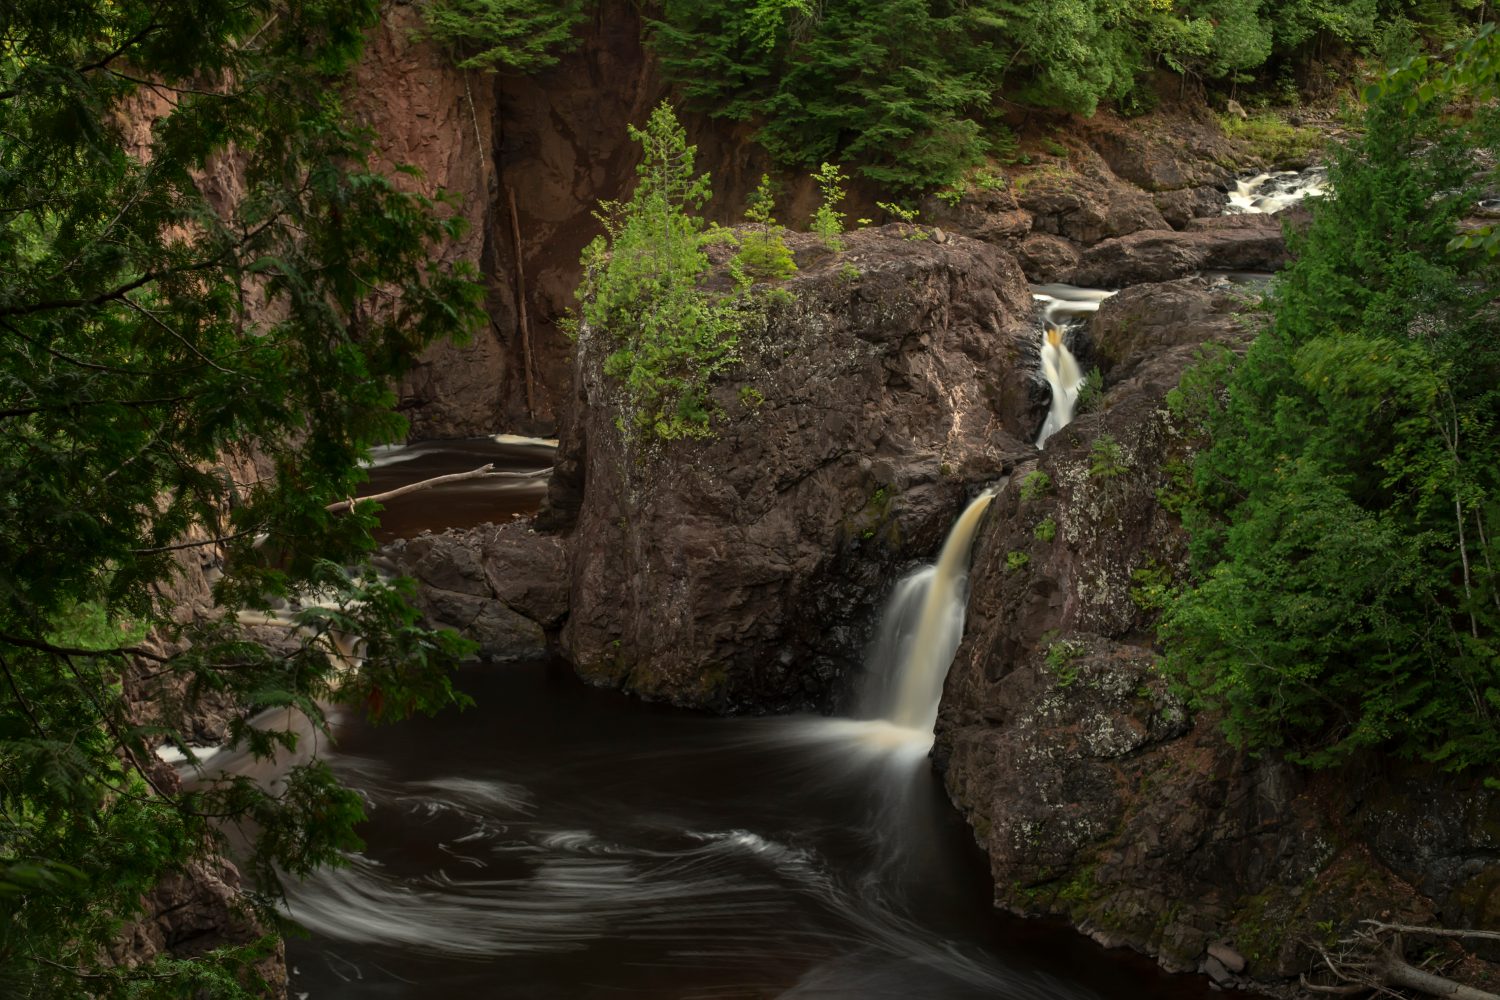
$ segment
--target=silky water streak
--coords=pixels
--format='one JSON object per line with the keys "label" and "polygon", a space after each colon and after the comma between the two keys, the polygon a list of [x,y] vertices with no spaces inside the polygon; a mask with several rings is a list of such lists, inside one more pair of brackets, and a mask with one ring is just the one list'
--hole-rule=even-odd
{"label": "silky water streak", "polygon": [[1051,402],[1047,416],[1036,442],[1038,448],[1042,447],[1048,438],[1072,422],[1075,407],[1084,378],[1075,358],[1063,340],[1061,329],[1049,325],[1044,332],[1040,353],[1041,374],[1051,390]]}
{"label": "silky water streak", "polygon": [[944,682],[962,637],[966,611],[970,553],[976,531],[996,492],[993,488],[981,494],[964,510],[948,535],[935,566],[922,568],[901,582],[887,614],[898,616],[882,628],[883,642],[896,667],[877,710],[892,726],[922,734],[930,744]]}

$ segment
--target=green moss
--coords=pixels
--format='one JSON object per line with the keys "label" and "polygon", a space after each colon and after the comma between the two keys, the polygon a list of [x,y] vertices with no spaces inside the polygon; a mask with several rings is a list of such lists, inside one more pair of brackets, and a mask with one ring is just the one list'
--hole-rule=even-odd
{"label": "green moss", "polygon": [[1018,550],[1012,550],[1007,553],[1006,560],[1007,569],[1011,571],[1017,571],[1023,569],[1029,564],[1030,558],[1026,552]]}
{"label": "green moss", "polygon": [[1248,152],[1274,167],[1303,167],[1311,163],[1324,146],[1323,137],[1314,129],[1292,126],[1273,113],[1266,112],[1243,120],[1233,116],[1221,117],[1221,125],[1226,135],[1240,143]]}
{"label": "green moss", "polygon": [[1033,531],[1034,537],[1045,543],[1050,543],[1055,539],[1057,530],[1057,523],[1053,518],[1047,517],[1036,525]]}

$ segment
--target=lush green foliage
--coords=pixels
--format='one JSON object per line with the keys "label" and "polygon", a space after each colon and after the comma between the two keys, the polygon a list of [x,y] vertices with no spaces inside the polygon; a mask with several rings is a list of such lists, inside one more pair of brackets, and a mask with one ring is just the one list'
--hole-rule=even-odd
{"label": "lush green foliage", "polygon": [[825,160],[859,165],[862,174],[892,189],[951,186],[1008,138],[996,115],[998,97],[1087,114],[1104,101],[1138,110],[1153,98],[1140,82],[1156,67],[1228,84],[1275,78],[1314,48],[1329,44],[1368,51],[1400,26],[1437,34],[1461,32],[1476,14],[1470,0],[1433,0],[1415,7],[1391,0],[944,0],[664,0],[649,35],[667,73],[695,105],[715,115],[759,123],[758,138],[783,166],[807,169]]}
{"label": "lush green foliage", "polygon": [[[1222,380],[1197,376],[1175,399],[1180,413],[1199,415],[1213,440],[1197,459],[1185,514],[1192,533],[1193,581],[1170,600],[1162,625],[1167,669],[1191,688],[1200,704],[1224,709],[1229,733],[1255,748],[1285,748],[1310,765],[1330,765],[1363,748],[1380,747],[1457,770],[1500,760],[1500,548],[1500,339],[1494,335],[1495,261],[1454,241],[1457,224],[1475,197],[1475,147],[1493,148],[1496,132],[1492,107],[1465,121],[1443,116],[1453,90],[1424,63],[1417,72],[1401,72],[1372,94],[1364,136],[1340,153],[1330,176],[1338,197],[1317,204],[1311,229],[1296,242],[1297,259],[1276,284],[1273,323],[1236,366],[1215,361]],[[1463,83],[1476,97],[1495,94],[1494,37],[1484,34]]]}
{"label": "lush green foliage", "polygon": [[603,202],[596,214],[606,230],[583,251],[584,276],[578,291],[582,318],[590,329],[613,338],[615,349],[606,360],[605,371],[625,386],[630,428],[641,436],[668,439],[708,436],[712,414],[707,393],[713,377],[735,361],[740,319],[732,299],[708,294],[699,285],[711,268],[704,245],[725,235],[708,230],[700,211],[710,194],[709,176],[694,176],[696,148],[687,143],[685,133],[668,103],[656,108],[644,130],[631,127],[630,135],[644,147],[636,187],[628,202]]}
{"label": "lush green foliage", "polygon": [[843,249],[843,242],[839,237],[844,231],[845,214],[839,210],[846,196],[843,184],[849,179],[836,164],[824,162],[814,176],[814,180],[819,189],[820,201],[810,221],[810,230],[820,237],[829,250],[839,251]]}
{"label": "lush green foliage", "polygon": [[752,284],[758,281],[773,281],[788,278],[797,271],[792,253],[784,239],[785,229],[778,224],[774,216],[774,196],[769,175],[763,175],[755,192],[749,197],[746,213],[747,226],[739,237],[740,248],[731,264],[732,271],[742,284]]}
{"label": "lush green foliage", "polygon": [[[261,891],[274,895],[276,872],[302,873],[353,844],[360,803],[317,760],[296,766],[271,790],[244,779],[211,780],[182,793],[148,763],[158,742],[183,742],[186,722],[200,696],[226,693],[249,714],[271,706],[293,706],[321,725],[326,699],[369,705],[384,716],[452,701],[445,670],[463,644],[419,629],[398,588],[358,568],[370,544],[371,510],[336,518],[325,505],[357,493],[359,459],[404,428],[392,411],[391,381],[425,343],[460,330],[477,315],[477,287],[465,275],[431,263],[430,247],[454,233],[438,207],[366,169],[370,144],[342,116],[335,86],[377,13],[375,1],[18,0],[0,9],[0,461],[0,994],[16,997],[225,996],[237,993],[254,950],[126,970],[106,964],[107,946],[159,878],[219,848],[218,822],[247,822],[261,832],[247,862]],[[181,625],[169,593],[178,559],[216,551],[225,568],[216,593],[227,614],[215,624]],[[301,613],[303,642],[278,655],[241,639],[235,613],[316,592],[318,606]],[[365,637],[365,664],[337,685],[323,635],[331,630]],[[292,732],[251,730],[241,719],[233,738],[261,755],[296,742]],[[204,193],[200,178],[232,171],[241,179],[237,197]],[[129,672],[134,693],[156,698],[127,707],[120,686]],[[137,648],[148,630],[163,642]]]}
{"label": "lush green foliage", "polygon": [[574,43],[574,31],[584,15],[586,0],[429,0],[421,9],[429,37],[454,49],[458,68],[531,73],[557,62],[556,52]]}

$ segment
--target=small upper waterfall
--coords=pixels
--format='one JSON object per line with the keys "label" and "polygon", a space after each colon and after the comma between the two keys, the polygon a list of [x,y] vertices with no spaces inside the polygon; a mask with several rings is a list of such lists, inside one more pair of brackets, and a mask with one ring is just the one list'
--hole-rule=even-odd
{"label": "small upper waterfall", "polygon": [[1061,330],[1049,325],[1044,332],[1040,354],[1041,372],[1051,391],[1052,398],[1046,419],[1036,441],[1037,447],[1042,447],[1048,438],[1071,423],[1078,395],[1084,380],[1076,359],[1062,339]]}

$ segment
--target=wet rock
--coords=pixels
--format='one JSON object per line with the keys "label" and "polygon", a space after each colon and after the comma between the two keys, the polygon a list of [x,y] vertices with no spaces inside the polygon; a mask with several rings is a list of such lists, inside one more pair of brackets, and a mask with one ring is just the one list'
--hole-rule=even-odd
{"label": "wet rock", "polygon": [[1110,383],[1122,382],[1170,349],[1195,346],[1207,342],[1238,344],[1246,341],[1249,318],[1245,316],[1260,296],[1253,287],[1215,285],[1196,277],[1129,287],[1105,300],[1089,324],[1091,345],[1103,363],[1105,379]]}
{"label": "wet rock", "polygon": [[1084,252],[1077,267],[1068,274],[1066,282],[1087,287],[1117,288],[1148,282],[1160,282],[1182,277],[1207,269],[1247,271],[1275,271],[1288,260],[1285,242],[1280,231],[1263,227],[1219,227],[1178,232],[1171,230],[1146,231],[1104,241]]}
{"label": "wet rock", "polygon": [[478,656],[487,661],[506,662],[540,658],[549,652],[549,634],[555,633],[568,612],[568,593],[565,556],[560,538],[536,532],[526,521],[513,521],[502,526],[486,525],[392,542],[380,551],[381,562],[389,571],[413,577],[419,586],[415,603],[432,626],[452,628],[479,644]]}
{"label": "wet rock", "polygon": [[1227,197],[1226,192],[1216,187],[1206,185],[1188,188],[1156,192],[1153,196],[1153,202],[1165,221],[1174,229],[1180,230],[1191,227],[1192,220],[1202,217],[1216,217],[1222,213]]}
{"label": "wet rock", "polygon": [[1033,231],[1064,237],[1084,245],[1145,229],[1166,228],[1166,223],[1148,195],[1134,186],[1122,183],[1100,164],[1092,173],[1074,164],[1071,170],[1043,170],[1019,176],[1016,183],[1016,201],[1020,208],[1031,213]]}
{"label": "wet rock", "polygon": [[1060,281],[1077,267],[1079,260],[1079,253],[1073,243],[1058,236],[1036,233],[1025,238],[1016,249],[1016,257],[1029,281],[1043,284]]}
{"label": "wet rock", "polygon": [[1244,972],[1247,964],[1244,957],[1228,945],[1221,943],[1213,943],[1208,946],[1207,951],[1210,960],[1219,963],[1220,967],[1230,973],[1238,974]]}
{"label": "wet rock", "polygon": [[[569,521],[571,609],[562,633],[563,647],[585,678],[657,698],[723,710],[767,710],[829,705],[838,677],[856,666],[877,605],[898,568],[933,554],[974,486],[994,478],[1031,447],[1024,443],[1041,417],[1031,393],[1028,353],[1035,336],[1032,301],[1023,274],[1008,253],[956,235],[943,244],[903,239],[897,226],[848,234],[842,254],[813,256],[797,276],[781,285],[793,301],[773,305],[741,340],[742,363],[714,391],[714,439],[648,443],[620,430],[621,387],[601,371],[609,340],[600,331],[583,332],[576,379],[587,403],[563,432],[549,506],[559,522]],[[799,258],[811,238],[792,236]]]}
{"label": "wet rock", "polygon": [[1115,175],[1150,192],[1168,191],[1225,184],[1232,172],[1221,164],[1234,162],[1234,149],[1209,110],[1196,102],[1183,102],[1152,116],[1127,120],[1110,113],[1101,113],[1076,126],[1085,142],[1100,155]]}

